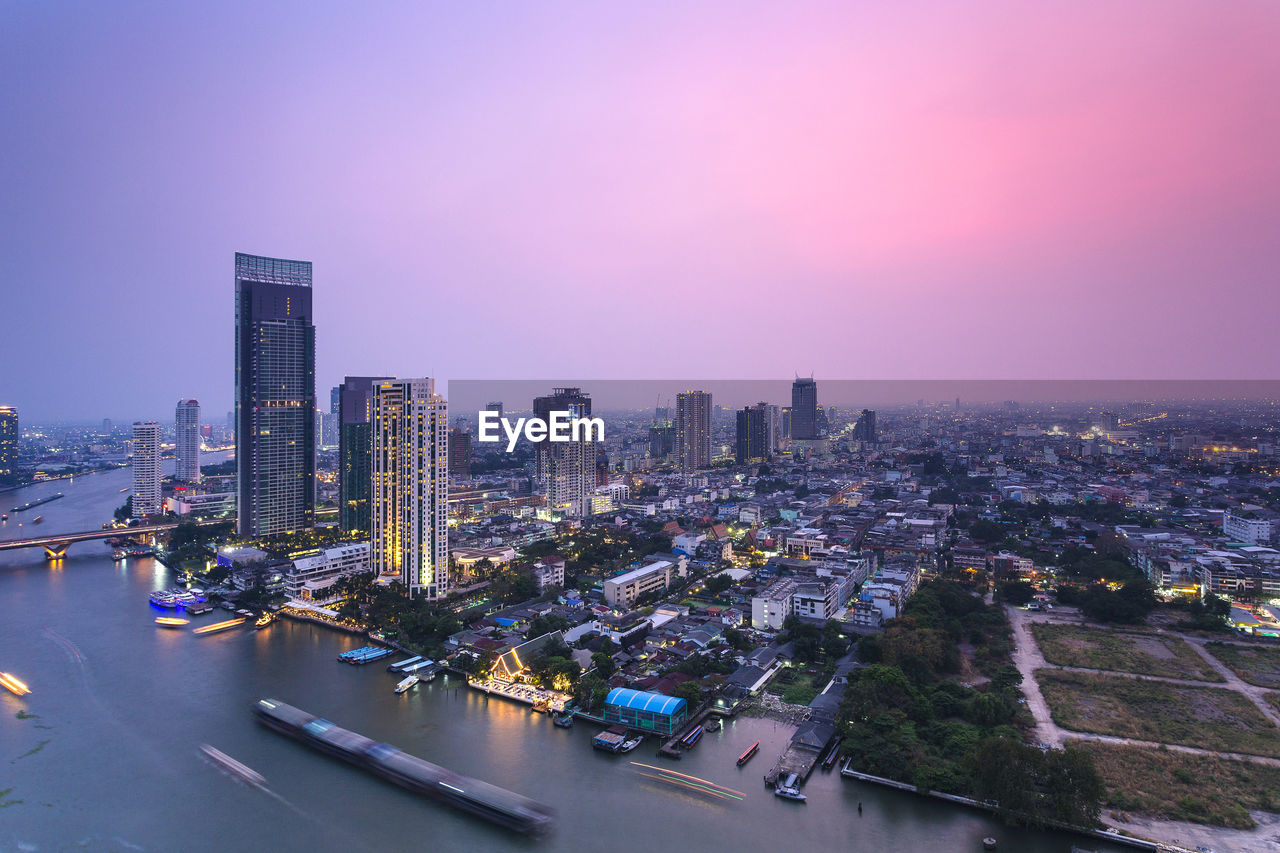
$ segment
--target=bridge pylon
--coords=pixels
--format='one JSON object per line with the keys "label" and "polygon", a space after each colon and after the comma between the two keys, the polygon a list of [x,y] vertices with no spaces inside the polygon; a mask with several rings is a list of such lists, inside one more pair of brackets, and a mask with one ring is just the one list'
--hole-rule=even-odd
{"label": "bridge pylon", "polygon": [[71,543],[69,542],[58,542],[43,546],[45,551],[46,560],[53,561],[59,560],[63,558]]}

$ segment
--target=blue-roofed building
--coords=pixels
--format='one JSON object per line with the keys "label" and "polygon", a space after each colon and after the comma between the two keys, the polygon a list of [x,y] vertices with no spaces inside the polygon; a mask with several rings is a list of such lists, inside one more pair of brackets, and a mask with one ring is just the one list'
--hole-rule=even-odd
{"label": "blue-roofed building", "polygon": [[604,708],[604,718],[606,722],[619,724],[634,729],[666,735],[671,734],[685,722],[688,716],[688,707],[684,699],[667,695],[624,688],[614,688],[607,695]]}

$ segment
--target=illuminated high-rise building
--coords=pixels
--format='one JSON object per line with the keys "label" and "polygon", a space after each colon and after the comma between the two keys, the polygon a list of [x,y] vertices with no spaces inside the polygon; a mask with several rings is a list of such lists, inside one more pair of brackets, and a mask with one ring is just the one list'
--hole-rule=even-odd
{"label": "illuminated high-rise building", "polygon": [[388,380],[375,385],[372,424],[372,477],[370,501],[372,567],[382,580],[403,582],[411,595],[435,599],[446,596],[449,587],[447,524],[448,471],[448,424],[446,400],[435,392],[432,378]]}
{"label": "illuminated high-rise building", "polygon": [[132,455],[131,464],[133,476],[132,503],[132,518],[143,518],[160,513],[162,505],[160,447],[160,426],[156,421],[134,422],[132,432]]}
{"label": "illuminated high-rise building", "polygon": [[712,394],[702,391],[688,391],[677,394],[676,409],[676,451],[680,470],[688,472],[709,468],[711,460],[711,428]]}
{"label": "illuminated high-rise building", "polygon": [[19,436],[19,420],[17,408],[10,406],[0,406],[0,476],[7,477],[13,475],[15,469],[17,457]]}
{"label": "illuminated high-rise building", "polygon": [[310,528],[314,523],[316,415],[315,370],[315,331],[312,321],[312,263],[304,261],[287,260],[235,253],[236,312],[236,341],[235,398],[238,532],[243,537],[266,536]]}
{"label": "illuminated high-rise building", "polygon": [[200,461],[201,445],[200,422],[200,404],[196,399],[180,400],[175,408],[175,447],[177,460],[175,466],[175,480],[194,484],[200,482]]}

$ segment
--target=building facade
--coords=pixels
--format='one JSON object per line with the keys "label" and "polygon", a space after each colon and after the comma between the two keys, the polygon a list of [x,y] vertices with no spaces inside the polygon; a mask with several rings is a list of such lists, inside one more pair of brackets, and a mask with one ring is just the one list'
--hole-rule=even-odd
{"label": "building facade", "polygon": [[314,520],[316,413],[315,372],[315,331],[312,322],[312,263],[235,253],[236,310],[235,422],[238,495],[238,533],[244,537],[268,536],[312,527]]}
{"label": "building facade", "polygon": [[132,504],[132,518],[143,518],[157,514],[162,510],[160,448],[160,425],[154,421],[133,423],[132,469],[133,477]]}
{"label": "building facade", "polygon": [[196,484],[200,482],[200,459],[201,445],[200,422],[200,405],[196,399],[180,400],[175,408],[175,447],[177,459],[175,467],[175,479],[181,482]]}
{"label": "building facade", "polygon": [[345,532],[368,532],[370,528],[370,491],[372,479],[372,423],[375,385],[393,379],[388,377],[346,376],[341,386],[337,386],[340,425],[339,430],[339,477],[340,525]]}
{"label": "building facade", "polygon": [[669,586],[677,568],[672,562],[664,560],[656,560],[642,567],[604,581],[603,590],[605,600],[611,607],[626,608],[634,604],[639,598],[657,591],[665,590]]}
{"label": "building facade", "polygon": [[701,391],[688,391],[677,394],[676,449],[679,466],[682,471],[689,472],[709,468],[711,460],[711,428],[712,394]]}
{"label": "building facade", "polygon": [[802,440],[813,440],[819,438],[817,414],[817,393],[815,379],[811,378],[796,378],[792,385],[791,426],[790,434],[793,439]]}
{"label": "building facade", "polygon": [[449,471],[451,477],[462,480],[470,479],[471,445],[471,437],[466,430],[455,428],[449,431],[448,441]]}
{"label": "building facade", "polygon": [[374,387],[372,469],[370,501],[372,569],[383,579],[401,581],[412,595],[436,599],[448,594],[447,500],[448,496],[448,446],[447,403],[435,392],[432,378],[386,380]]}
{"label": "building facade", "polygon": [[748,406],[738,411],[736,416],[735,457],[736,464],[744,464],[766,461],[771,454],[767,417],[768,413],[764,403],[754,406]]}
{"label": "building facade", "polygon": [[0,406],[0,477],[11,477],[15,472],[18,448],[19,430],[19,418],[17,408],[9,406]]}

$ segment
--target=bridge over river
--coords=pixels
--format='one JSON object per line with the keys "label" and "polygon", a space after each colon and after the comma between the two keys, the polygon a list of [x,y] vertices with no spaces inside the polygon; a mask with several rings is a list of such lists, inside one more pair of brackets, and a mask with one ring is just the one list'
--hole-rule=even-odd
{"label": "bridge over river", "polygon": [[182,523],[192,523],[199,527],[212,526],[225,523],[228,519],[220,518],[190,522],[168,522],[145,524],[132,527],[112,527],[80,532],[52,534],[0,541],[0,551],[13,550],[24,548],[43,547],[49,560],[61,559],[72,543],[120,538],[152,537],[156,534],[174,530]]}

